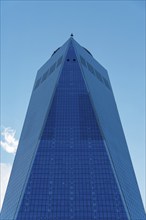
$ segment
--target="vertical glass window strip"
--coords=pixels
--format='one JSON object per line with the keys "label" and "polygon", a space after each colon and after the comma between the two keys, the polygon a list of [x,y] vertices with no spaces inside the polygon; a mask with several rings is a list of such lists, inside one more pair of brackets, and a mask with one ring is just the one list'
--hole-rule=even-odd
{"label": "vertical glass window strip", "polygon": [[41,78],[39,78],[36,82],[34,88],[34,90],[37,89],[41,82]]}
{"label": "vertical glass window strip", "polygon": [[[117,185],[106,150],[104,143],[90,100],[82,75],[78,62],[65,62],[55,93],[42,133],[31,171],[18,213],[17,220],[103,220],[128,220],[126,214]],[[73,47],[70,47],[67,55],[72,61],[76,56]]]}
{"label": "vertical glass window strip", "polygon": [[56,67],[57,67],[61,64],[63,57],[62,55],[58,60],[57,63]]}
{"label": "vertical glass window strip", "polygon": [[86,68],[87,66],[87,65],[85,60],[81,55],[80,58],[81,62]]}
{"label": "vertical glass window strip", "polygon": [[94,73],[94,69],[91,64],[90,65],[87,61],[87,65],[89,70],[93,75]]}
{"label": "vertical glass window strip", "polygon": [[44,82],[46,80],[48,71],[43,74],[41,82]]}
{"label": "vertical glass window strip", "polygon": [[105,84],[108,89],[111,89],[110,85],[107,79],[103,77],[104,84]]}
{"label": "vertical glass window strip", "polygon": [[54,63],[50,68],[50,75],[55,69],[56,63]]}
{"label": "vertical glass window strip", "polygon": [[96,77],[97,77],[99,81],[103,82],[101,74],[95,69],[94,69]]}

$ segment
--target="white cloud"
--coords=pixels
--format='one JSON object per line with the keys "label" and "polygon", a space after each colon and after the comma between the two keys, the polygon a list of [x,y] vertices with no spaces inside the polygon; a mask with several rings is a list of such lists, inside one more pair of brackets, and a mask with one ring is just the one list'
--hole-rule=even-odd
{"label": "white cloud", "polygon": [[1,133],[2,139],[0,142],[0,145],[6,152],[11,153],[15,153],[17,149],[18,145],[18,141],[15,137],[16,131],[9,127],[6,128],[5,127]]}
{"label": "white cloud", "polygon": [[12,165],[10,164],[4,163],[0,163],[0,172],[1,182],[1,186],[0,201],[0,209],[1,209],[3,202],[6,190],[10,175],[12,167]]}

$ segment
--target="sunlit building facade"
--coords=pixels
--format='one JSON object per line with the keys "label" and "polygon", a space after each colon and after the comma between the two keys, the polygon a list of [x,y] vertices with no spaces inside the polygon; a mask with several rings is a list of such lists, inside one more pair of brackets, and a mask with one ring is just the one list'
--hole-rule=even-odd
{"label": "sunlit building facade", "polygon": [[7,190],[2,210],[2,220],[145,220],[145,214],[137,183],[119,116],[107,70],[96,61],[88,50],[81,46],[71,37],[64,45],[56,50],[51,57],[40,69],[37,74],[32,93],[17,152]]}

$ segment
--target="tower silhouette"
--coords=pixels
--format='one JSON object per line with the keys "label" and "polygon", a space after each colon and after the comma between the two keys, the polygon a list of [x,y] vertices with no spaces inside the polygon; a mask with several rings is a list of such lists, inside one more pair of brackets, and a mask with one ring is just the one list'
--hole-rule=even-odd
{"label": "tower silhouette", "polygon": [[7,190],[1,215],[3,220],[93,220],[145,220],[145,215],[144,210],[132,165],[123,131],[119,117],[111,85],[106,69],[99,64],[93,57],[89,51],[78,44],[72,37],[61,47],[56,50],[51,57],[40,69],[37,74],[21,136],[20,141]]}

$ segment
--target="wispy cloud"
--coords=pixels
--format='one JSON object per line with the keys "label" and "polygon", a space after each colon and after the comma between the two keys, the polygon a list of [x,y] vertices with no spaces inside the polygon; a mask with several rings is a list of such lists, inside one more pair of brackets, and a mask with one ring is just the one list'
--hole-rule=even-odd
{"label": "wispy cloud", "polygon": [[15,153],[17,149],[18,145],[18,141],[15,136],[16,132],[16,131],[9,127],[5,128],[4,128],[1,133],[2,139],[0,142],[0,146],[7,152],[10,153]]}
{"label": "wispy cloud", "polygon": [[1,184],[0,203],[0,209],[1,209],[3,202],[6,190],[10,175],[12,167],[12,165],[10,164],[4,163],[0,163],[0,170]]}

